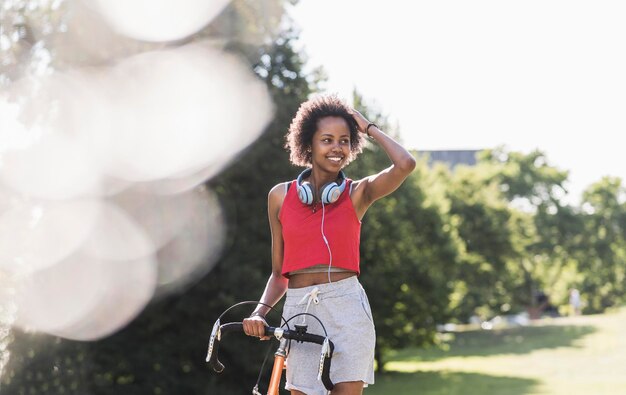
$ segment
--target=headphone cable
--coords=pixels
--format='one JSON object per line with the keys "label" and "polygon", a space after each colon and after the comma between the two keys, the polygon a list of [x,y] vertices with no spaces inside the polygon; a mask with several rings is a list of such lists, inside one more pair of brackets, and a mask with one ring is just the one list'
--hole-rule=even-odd
{"label": "headphone cable", "polygon": [[325,235],[324,231],[325,211],[325,206],[323,198],[322,200],[322,214],[321,229],[321,233],[324,241],[327,247],[329,254],[328,276],[328,282],[331,283],[331,277],[332,257],[332,252],[330,248],[329,243]]}

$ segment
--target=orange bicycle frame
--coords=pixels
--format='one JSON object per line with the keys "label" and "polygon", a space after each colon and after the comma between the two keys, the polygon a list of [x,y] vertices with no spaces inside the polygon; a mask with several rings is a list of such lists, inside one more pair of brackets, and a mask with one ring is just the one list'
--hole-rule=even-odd
{"label": "orange bicycle frame", "polygon": [[279,390],[280,382],[284,368],[285,361],[286,355],[286,346],[287,342],[286,339],[281,339],[279,347],[275,354],[275,357],[269,385],[267,395],[279,395]]}

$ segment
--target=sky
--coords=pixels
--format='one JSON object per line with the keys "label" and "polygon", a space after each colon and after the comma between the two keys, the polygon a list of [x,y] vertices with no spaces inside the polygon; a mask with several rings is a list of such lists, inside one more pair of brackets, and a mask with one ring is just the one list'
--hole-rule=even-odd
{"label": "sky", "polygon": [[515,1],[494,0],[442,1],[301,0],[290,12],[300,29],[299,44],[309,57],[308,67],[323,66],[329,78],[325,89],[349,100],[353,87],[398,124],[401,137],[407,147],[420,150],[504,148],[525,153],[538,149],[546,153],[550,165],[569,172],[570,203],[577,203],[584,188],[606,176],[616,176],[626,180],[626,158],[621,144],[626,124],[626,1],[541,0]]}

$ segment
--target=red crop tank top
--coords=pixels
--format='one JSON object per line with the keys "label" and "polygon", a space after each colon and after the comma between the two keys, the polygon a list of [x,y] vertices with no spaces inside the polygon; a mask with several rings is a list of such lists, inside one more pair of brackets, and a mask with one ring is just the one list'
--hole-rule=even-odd
{"label": "red crop tank top", "polygon": [[[279,214],[279,219],[281,223],[284,246],[282,273],[284,277],[290,272],[321,264],[329,265],[330,260],[329,252],[321,232],[323,210],[320,203],[316,209],[303,203],[298,199],[296,182],[294,179],[289,187]],[[352,180],[346,178],[346,187],[336,202],[324,205],[324,232],[332,253],[332,266],[350,270],[360,274],[359,259],[360,233],[361,223],[358,218],[350,197],[350,192]]]}

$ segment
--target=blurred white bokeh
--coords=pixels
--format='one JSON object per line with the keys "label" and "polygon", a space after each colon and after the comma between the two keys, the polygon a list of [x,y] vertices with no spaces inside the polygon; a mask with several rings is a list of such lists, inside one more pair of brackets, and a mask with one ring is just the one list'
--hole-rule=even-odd
{"label": "blurred white bokeh", "polygon": [[98,259],[115,260],[131,260],[152,255],[156,249],[144,229],[140,226],[121,209],[114,204],[106,203],[103,204],[96,222],[92,228],[82,247],[83,251],[90,256]]}
{"label": "blurred white bokeh", "polygon": [[94,195],[100,194],[100,174],[88,150],[76,140],[59,133],[49,133],[35,141],[26,149],[8,151],[3,157],[3,166],[0,170],[0,177],[7,186],[28,196],[52,199],[65,199],[77,196]]}
{"label": "blurred white bokeh", "polygon": [[64,201],[42,201],[34,202],[17,200],[13,203],[11,208],[4,210],[0,215],[0,269],[13,275],[25,275],[43,269],[56,264],[76,251],[87,238],[100,214],[102,204],[96,200]]}
{"label": "blurred white bokeh", "polygon": [[[179,230],[157,253],[159,268],[158,272],[159,276],[157,292],[161,294],[177,290],[195,279],[201,278],[213,267],[220,255],[225,240],[226,226],[217,198],[205,188],[198,188],[183,197],[188,201],[184,205],[186,213],[181,212],[182,204],[175,212],[173,204],[169,213],[184,217]],[[165,221],[165,217],[160,217]]]}
{"label": "blurred white bokeh", "polygon": [[107,336],[128,324],[156,294],[176,292],[205,275],[212,268],[222,250],[226,229],[218,199],[203,184],[226,166],[260,135],[273,116],[273,107],[267,89],[243,61],[206,42],[141,53],[101,66],[46,73],[16,81],[0,94],[1,117],[0,148],[0,269],[13,276],[16,293],[11,301],[18,311],[15,324],[27,330],[40,331],[76,340],[92,340]]}
{"label": "blurred white bokeh", "polygon": [[[224,224],[219,203],[216,197],[206,187],[199,187],[192,190],[177,194],[155,194],[151,191],[159,186],[155,183],[135,185],[110,199],[124,210],[146,233],[155,251],[160,250],[173,243],[174,239],[182,237],[190,241],[194,251],[188,248],[189,255],[195,258],[208,256],[211,249],[219,252],[224,236]],[[175,266],[180,270],[181,266],[180,261],[169,266]]]}
{"label": "blurred white bokeh", "polygon": [[163,293],[178,290],[190,281],[208,272],[219,255],[224,239],[225,229],[218,201],[207,189],[202,187],[177,195],[155,195],[137,185],[107,200],[71,201],[23,204],[7,212],[3,218],[0,235],[7,236],[2,258],[14,258],[4,267],[18,277],[17,292],[14,301],[18,308],[16,324],[26,330],[40,331],[75,340],[93,340],[109,335],[129,323],[153,297],[158,286]]}
{"label": "blurred white bokeh", "polygon": [[108,133],[104,134],[97,129],[90,129],[95,135],[89,136],[93,152],[99,154],[107,173],[119,178],[134,181],[147,181],[170,177],[177,178],[210,166],[224,167],[232,156],[257,138],[271,117],[272,112],[271,103],[264,84],[255,77],[244,64],[234,57],[207,45],[195,45],[181,48],[139,54],[121,62],[112,69],[108,80],[101,85],[104,89],[101,96],[109,98],[112,112]]}
{"label": "blurred white bokeh", "polygon": [[14,111],[14,104],[0,99],[0,114],[12,115],[15,119],[3,121],[6,125],[21,129],[3,132],[9,136],[24,135],[23,128],[37,129],[30,139],[19,141],[20,149],[5,149],[4,164],[0,169],[0,178],[15,190],[30,196],[55,199],[107,193],[102,186],[104,177],[133,182],[172,179],[177,180],[176,192],[194,187],[222,169],[233,156],[257,138],[271,118],[272,106],[266,88],[240,60],[207,44],[196,44],[184,47],[144,53],[125,59],[110,67],[52,74],[37,80],[19,81],[11,87],[11,96],[29,95],[22,99],[20,114]]}
{"label": "blurred white bokeh", "polygon": [[16,324],[26,330],[36,330],[75,340],[94,340],[113,333],[130,322],[145,306],[153,295],[156,283],[156,266],[152,256],[126,260],[109,260],[96,258],[81,250],[53,266],[39,271],[21,281],[17,287],[16,302],[18,306]]}
{"label": "blurred white bokeh", "polygon": [[139,40],[160,42],[178,40],[197,32],[221,12],[231,0],[98,0],[90,2],[112,28],[120,34]]}

